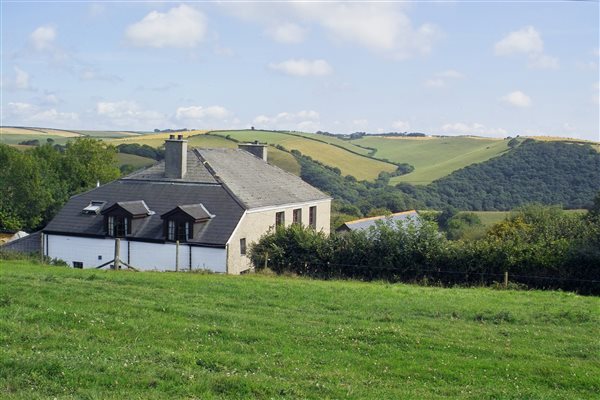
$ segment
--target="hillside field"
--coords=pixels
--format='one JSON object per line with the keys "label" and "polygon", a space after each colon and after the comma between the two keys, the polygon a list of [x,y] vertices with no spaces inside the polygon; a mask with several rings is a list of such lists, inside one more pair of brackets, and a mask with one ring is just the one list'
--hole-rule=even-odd
{"label": "hillside field", "polygon": [[374,157],[381,159],[388,159],[395,162],[412,164],[416,168],[412,173],[392,178],[390,184],[405,182],[417,185],[426,185],[453,172],[470,164],[483,162],[504,152],[508,149],[507,140],[472,137],[394,137],[366,136],[351,142],[359,145],[377,149]]}
{"label": "hillside field", "polygon": [[[384,171],[389,172],[395,171],[397,166],[378,160],[355,154],[349,151],[322,141],[307,138],[302,135],[268,131],[254,131],[246,130],[244,131],[214,131],[213,133],[224,137],[228,136],[239,141],[245,142],[258,141],[275,145],[281,145],[289,151],[294,150],[298,150],[303,154],[332,167],[338,167],[341,171],[342,175],[351,175],[360,180],[371,180],[376,179],[380,172]],[[312,135],[319,138],[321,135]],[[323,135],[324,140],[329,138]],[[339,138],[335,140],[342,142]]]}
{"label": "hillside field", "polygon": [[157,161],[151,158],[144,157],[132,154],[121,153],[117,153],[118,167],[126,164],[131,165],[135,168],[143,168],[148,167],[156,163]]}
{"label": "hillside field", "polygon": [[258,275],[234,276],[180,273],[141,273],[73,269],[35,265],[25,261],[2,261],[0,265],[0,397],[7,399],[65,398],[140,399],[202,398],[293,398],[312,399],[335,398],[417,399],[465,398],[470,399],[593,399],[600,391],[600,344],[596,333],[600,320],[600,298],[557,292],[495,290],[482,288],[446,289],[398,284],[325,281]]}

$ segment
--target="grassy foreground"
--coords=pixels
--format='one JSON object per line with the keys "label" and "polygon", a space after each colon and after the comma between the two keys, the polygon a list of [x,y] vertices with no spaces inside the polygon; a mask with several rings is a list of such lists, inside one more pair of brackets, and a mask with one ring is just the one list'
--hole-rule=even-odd
{"label": "grassy foreground", "polygon": [[0,398],[118,398],[143,399],[166,398],[389,398],[556,399],[594,398],[600,391],[600,345],[598,337],[600,299],[559,292],[496,291],[489,289],[439,289],[396,284],[316,281],[278,277],[94,271],[32,265],[23,261],[0,261]]}

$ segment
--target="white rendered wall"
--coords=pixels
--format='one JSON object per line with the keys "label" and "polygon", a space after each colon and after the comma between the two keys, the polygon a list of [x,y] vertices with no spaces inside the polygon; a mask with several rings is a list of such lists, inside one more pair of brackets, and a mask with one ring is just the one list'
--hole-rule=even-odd
{"label": "white rendered wall", "polygon": [[[57,235],[46,235],[47,239],[46,253],[49,257],[61,259],[73,267],[73,262],[82,262],[85,268],[94,268],[115,258],[114,253],[115,239],[87,238]],[[174,271],[176,263],[176,245],[171,243],[153,243],[130,241],[121,238],[120,245],[120,258],[137,269],[144,270]],[[226,272],[226,250],[222,248],[214,248],[191,246],[182,243],[179,247],[179,270],[190,270],[190,247],[192,252],[191,262],[192,270],[205,269],[217,272]]]}

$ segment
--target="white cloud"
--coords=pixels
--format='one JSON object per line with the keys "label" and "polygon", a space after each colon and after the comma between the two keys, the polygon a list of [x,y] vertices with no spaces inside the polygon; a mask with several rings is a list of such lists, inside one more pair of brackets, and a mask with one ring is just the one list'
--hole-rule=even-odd
{"label": "white cloud", "polygon": [[15,66],[14,69],[16,74],[15,83],[16,88],[21,89],[28,89],[29,87],[29,74],[26,72]]}
{"label": "white cloud", "polygon": [[521,91],[517,90],[510,93],[502,97],[501,96],[501,100],[507,103],[517,107],[524,108],[530,107],[532,103],[531,98],[527,95]]}
{"label": "white cloud", "polygon": [[282,112],[273,116],[260,115],[254,118],[253,123],[257,128],[264,129],[297,130],[304,131],[315,131],[319,129],[320,125],[320,116],[318,112],[311,110],[303,110],[295,113],[291,112]]}
{"label": "white cloud", "polygon": [[441,129],[443,132],[451,134],[469,135],[473,135],[496,136],[503,137],[507,135],[507,131],[501,128],[489,128],[484,125],[480,123],[475,122],[470,124],[462,122],[456,122],[454,123],[448,123],[443,125]]}
{"label": "white cloud", "polygon": [[33,46],[36,50],[48,50],[53,48],[53,45],[57,35],[54,27],[48,26],[40,26],[33,31],[30,35],[30,41]]}
{"label": "white cloud", "polygon": [[425,86],[432,88],[438,88],[446,86],[446,84],[445,80],[438,78],[433,78],[425,81]]}
{"label": "white cloud", "polygon": [[503,56],[520,53],[528,54],[537,53],[542,53],[544,45],[540,35],[533,26],[529,26],[517,31],[512,32],[495,44],[495,55]]}
{"label": "white cloud", "polygon": [[306,29],[296,24],[287,22],[288,23],[279,24],[271,27],[266,30],[265,33],[274,40],[281,43],[292,44],[300,43],[304,41],[307,33]]}
{"label": "white cloud", "polygon": [[333,70],[329,63],[324,60],[291,59],[277,64],[273,63],[269,64],[269,68],[271,69],[288,75],[304,77],[309,76],[323,76],[331,74]]}
{"label": "white cloud", "polygon": [[128,42],[134,46],[143,47],[165,48],[166,47],[187,48],[196,46],[205,38],[207,30],[207,23],[206,18],[202,12],[183,4],[178,7],[173,8],[165,13],[161,13],[157,11],[152,11],[140,21],[129,26],[125,32],[125,36]]}
{"label": "white cloud", "polygon": [[406,132],[410,130],[410,125],[408,122],[399,120],[394,122],[393,121],[392,127],[397,130],[401,132]]}
{"label": "white cloud", "polygon": [[28,103],[14,102],[9,102],[7,106],[7,118],[11,124],[20,125],[42,125],[51,126],[57,128],[74,128],[79,122],[79,116],[77,113],[69,112],[60,112],[53,108],[47,109],[43,109],[37,106]]}
{"label": "white cloud", "polygon": [[233,114],[228,110],[221,106],[211,106],[207,107],[197,106],[189,106],[187,107],[179,107],[176,111],[175,118],[180,121],[197,122],[204,122],[206,119],[215,121],[216,120],[225,120]]}
{"label": "white cloud", "polygon": [[[266,25],[269,36],[279,41],[295,43],[304,38],[305,28],[300,28],[300,24],[308,28],[315,26],[324,30],[332,41],[342,44],[356,45],[393,58],[401,59],[430,53],[433,45],[440,35],[436,27],[427,23],[415,28],[399,4],[376,3],[287,2],[265,7],[261,4],[224,4],[223,7],[240,19],[253,21]],[[299,29],[292,28],[284,29],[279,35],[271,31],[282,25],[282,21],[293,21],[284,23],[296,25]]]}
{"label": "white cloud", "polygon": [[451,69],[436,73],[433,77],[425,81],[425,86],[432,88],[438,88],[445,87],[450,81],[464,78],[463,74],[455,70]]}
{"label": "white cloud", "polygon": [[195,105],[192,106],[180,107],[176,109],[174,120],[179,127],[208,129],[217,128],[225,129],[228,128],[240,128],[240,121],[234,117],[233,113],[224,107],[216,105],[206,107]]}
{"label": "white cloud", "polygon": [[544,54],[544,43],[540,34],[533,26],[528,26],[517,31],[512,32],[495,44],[494,51],[497,56],[508,56],[516,54],[520,54],[527,55],[529,60],[527,65],[531,68],[540,69],[559,69],[559,59]]}
{"label": "white cloud", "polygon": [[132,130],[149,130],[161,126],[168,125],[167,118],[160,112],[148,110],[144,110],[140,105],[133,101],[118,101],[116,102],[98,102],[96,105],[96,114],[107,122],[111,126],[126,128]]}

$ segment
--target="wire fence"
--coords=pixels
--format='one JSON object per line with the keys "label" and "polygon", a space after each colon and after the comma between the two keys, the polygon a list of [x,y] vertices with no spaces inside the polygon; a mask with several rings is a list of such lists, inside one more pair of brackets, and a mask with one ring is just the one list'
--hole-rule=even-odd
{"label": "wire fence", "polygon": [[324,262],[300,261],[284,264],[267,260],[266,264],[261,266],[261,268],[267,267],[278,273],[293,273],[298,275],[321,279],[344,279],[373,280],[384,280],[394,282],[415,282],[436,285],[448,286],[453,285],[487,285],[498,284],[502,286],[522,285],[533,288],[574,290],[586,294],[600,295],[600,279],[588,279],[569,276],[528,274],[515,271],[508,271],[455,270],[440,268],[390,266]]}

